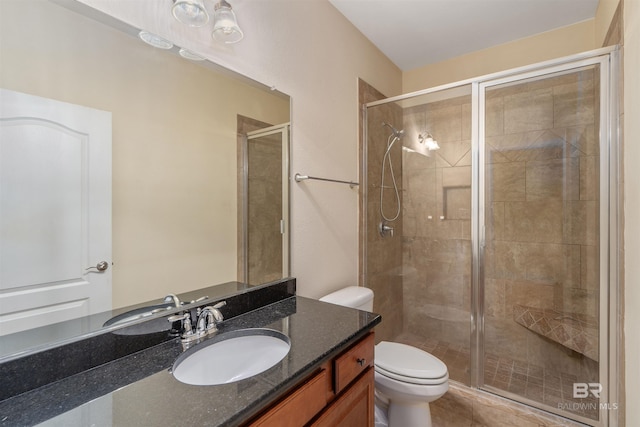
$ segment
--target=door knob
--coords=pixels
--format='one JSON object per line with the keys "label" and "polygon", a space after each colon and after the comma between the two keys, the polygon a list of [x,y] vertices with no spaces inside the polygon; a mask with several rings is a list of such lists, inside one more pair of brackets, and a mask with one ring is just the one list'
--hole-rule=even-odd
{"label": "door knob", "polygon": [[109,265],[107,261],[100,261],[102,262],[98,262],[96,266],[92,266],[85,269],[86,270],[96,269],[98,272],[102,272],[108,269]]}

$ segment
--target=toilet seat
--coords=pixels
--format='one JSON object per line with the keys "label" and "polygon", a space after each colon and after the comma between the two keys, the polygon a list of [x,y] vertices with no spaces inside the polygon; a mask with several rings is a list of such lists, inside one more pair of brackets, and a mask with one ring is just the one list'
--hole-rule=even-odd
{"label": "toilet seat", "polygon": [[436,357],[422,350],[405,344],[382,341],[375,346],[375,357],[374,361],[375,371],[381,375],[403,382],[421,385],[436,385],[444,383],[448,380],[448,373],[446,365]]}
{"label": "toilet seat", "polygon": [[375,367],[375,372],[385,377],[405,383],[420,385],[438,385],[444,383],[448,381],[448,374],[446,374],[442,377],[431,379],[420,378],[403,376],[390,372],[378,367]]}

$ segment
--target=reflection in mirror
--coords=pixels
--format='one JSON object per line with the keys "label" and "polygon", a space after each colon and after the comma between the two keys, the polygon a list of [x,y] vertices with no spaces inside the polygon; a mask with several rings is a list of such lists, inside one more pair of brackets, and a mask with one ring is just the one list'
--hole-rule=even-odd
{"label": "reflection in mirror", "polygon": [[[239,140],[240,152],[238,169],[242,174],[238,180],[241,185],[238,211],[243,217],[238,219],[243,226],[240,235],[238,259],[243,260],[237,264],[241,267],[238,272],[239,280],[253,285],[272,281],[287,275],[289,270],[288,261],[288,234],[285,226],[288,222],[288,157],[289,125],[268,126],[258,125],[253,120],[243,117],[239,121]],[[250,126],[258,129],[249,131]],[[273,228],[272,224],[280,224]]]}
{"label": "reflection in mirror", "polygon": [[[248,280],[245,253],[276,250],[264,247],[255,250],[244,246],[248,233],[270,233],[272,237],[256,239],[262,243],[276,238],[279,255],[277,268],[251,281],[256,284],[288,275],[288,125],[290,118],[289,97],[206,61],[190,61],[178,55],[179,46],[169,50],[154,49],[137,38],[137,30],[72,0],[1,0],[0,5],[0,88],[4,89],[1,108],[0,161],[0,335],[150,301],[220,283]],[[272,126],[279,129],[280,163],[264,167],[253,157],[257,170],[277,170],[280,176],[266,192],[280,208],[270,223],[249,227],[241,210],[251,212],[253,200],[244,196],[243,171],[253,169],[245,160],[242,143],[249,132]],[[87,326],[79,322],[71,336],[100,329],[103,323]],[[242,124],[248,120],[258,125],[242,131]],[[99,235],[105,236],[100,247],[93,247]],[[105,224],[91,230],[99,217]],[[92,188],[97,179],[102,185],[97,192]],[[95,132],[86,126],[99,123]],[[108,268],[95,268],[104,260]],[[93,299],[89,290],[100,289]],[[94,204],[98,213],[88,211]],[[99,278],[104,284],[92,284]]]}
{"label": "reflection in mirror", "polygon": [[[166,316],[177,311],[174,300],[166,297],[159,298],[130,306],[85,316],[81,318],[63,321],[7,335],[0,337],[0,363],[54,346],[75,341],[79,339],[103,332],[111,332],[117,335],[123,335],[142,334],[162,331],[169,332]],[[241,282],[228,282],[183,293],[177,294],[178,306],[185,310],[201,305],[203,301],[217,301],[241,294],[250,293],[270,286],[270,284],[252,286]]]}

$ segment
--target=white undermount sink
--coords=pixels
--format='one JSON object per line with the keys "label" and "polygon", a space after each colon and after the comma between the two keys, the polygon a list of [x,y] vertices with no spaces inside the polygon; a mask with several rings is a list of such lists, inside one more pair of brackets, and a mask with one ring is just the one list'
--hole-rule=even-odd
{"label": "white undermount sink", "polygon": [[290,340],[286,335],[278,331],[264,328],[255,328],[228,332],[211,339],[188,350],[179,357],[175,362],[172,369],[173,376],[178,380],[184,383],[194,385],[217,385],[230,383],[251,377],[265,371],[280,362],[288,353],[290,349]]}

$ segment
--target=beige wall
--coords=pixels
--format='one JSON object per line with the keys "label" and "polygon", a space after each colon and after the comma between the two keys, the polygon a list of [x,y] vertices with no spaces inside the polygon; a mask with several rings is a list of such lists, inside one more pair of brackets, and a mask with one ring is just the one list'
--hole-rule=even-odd
{"label": "beige wall", "polygon": [[[362,78],[387,95],[399,94],[401,90],[401,71],[367,40],[327,1],[280,1],[246,0],[235,2],[233,6],[246,36],[237,45],[219,45],[210,38],[210,28],[198,29],[184,27],[171,17],[165,1],[130,1],[82,0],[82,1],[134,25],[162,35],[223,65],[285,92],[292,97],[292,172],[337,179],[356,180],[358,175],[358,77]],[[358,225],[358,190],[345,185],[309,181],[301,183],[292,182],[292,275],[297,277],[299,295],[317,297],[342,286],[357,283]]]}
{"label": "beige wall", "polygon": [[594,25],[595,41],[596,46],[602,46],[604,42],[617,7],[619,3],[619,0],[599,0],[598,9],[597,7]]}
{"label": "beige wall", "polygon": [[403,92],[406,93],[487,74],[573,54],[597,48],[594,37],[594,20],[588,20],[580,23],[474,52],[413,70],[408,71],[403,74]]}
{"label": "beige wall", "polygon": [[640,323],[640,259],[640,171],[636,164],[640,156],[640,92],[640,83],[637,78],[640,74],[640,2],[636,0],[626,0],[624,4],[624,75],[629,77],[624,82],[625,89],[623,123],[625,144],[624,151],[625,172],[624,177],[625,228],[624,233],[625,246],[624,250],[625,256],[625,358],[626,380],[626,426],[640,426],[640,406],[636,403],[640,401],[640,335],[637,330]]}
{"label": "beige wall", "polygon": [[[118,307],[236,279],[236,114],[242,114],[273,124],[289,121],[289,100],[210,71],[172,54],[149,47],[136,39],[47,2],[22,0],[13,1],[3,0],[2,5],[2,29],[0,85],[5,88],[113,112],[113,304]],[[32,25],[26,25],[13,18],[24,12],[32,18]]]}

